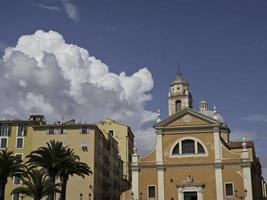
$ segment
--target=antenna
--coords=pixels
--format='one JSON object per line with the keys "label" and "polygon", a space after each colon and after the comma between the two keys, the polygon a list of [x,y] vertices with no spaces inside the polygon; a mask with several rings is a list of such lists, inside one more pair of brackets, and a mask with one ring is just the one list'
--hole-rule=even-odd
{"label": "antenna", "polygon": [[181,63],[179,59],[178,61],[178,69],[177,74],[181,74]]}

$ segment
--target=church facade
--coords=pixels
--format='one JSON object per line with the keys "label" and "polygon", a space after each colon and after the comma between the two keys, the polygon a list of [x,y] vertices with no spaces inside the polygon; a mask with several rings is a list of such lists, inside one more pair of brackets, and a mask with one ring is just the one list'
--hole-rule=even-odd
{"label": "church facade", "polygon": [[169,117],[161,121],[159,119],[154,126],[156,135],[156,146],[150,153],[144,156],[139,156],[136,150],[132,157],[132,189],[131,198],[137,200],[143,199],[154,200],[226,200],[236,199],[257,200],[266,199],[266,185],[262,177],[261,166],[259,160],[256,156],[254,146],[252,141],[246,141],[245,138],[241,141],[229,141],[230,130],[222,117],[215,109],[211,111],[208,108],[208,104],[204,99],[200,103],[199,111],[192,110],[193,99],[189,90],[189,85],[180,72],[178,72],[175,80],[171,83],[168,98]]}

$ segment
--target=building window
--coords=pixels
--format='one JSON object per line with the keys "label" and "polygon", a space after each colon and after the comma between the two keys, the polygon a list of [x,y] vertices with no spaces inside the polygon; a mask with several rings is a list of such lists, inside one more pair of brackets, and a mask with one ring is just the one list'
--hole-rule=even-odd
{"label": "building window", "polygon": [[113,130],[109,130],[109,135],[113,136],[114,132]]}
{"label": "building window", "polygon": [[172,154],[174,154],[178,155],[180,151],[179,148],[179,142],[174,148]]}
{"label": "building window", "polygon": [[[14,176],[13,179],[13,183],[16,184],[20,184],[21,183],[21,179],[17,176]],[[15,157],[20,161],[24,160],[23,159],[23,154],[15,154]]]}
{"label": "building window", "polygon": [[225,183],[225,196],[228,197],[233,197],[234,195],[234,188],[233,183]]}
{"label": "building window", "polygon": [[87,134],[87,127],[82,127],[81,130],[82,135],[83,134]]}
{"label": "building window", "polygon": [[178,141],[172,150],[172,155],[182,155],[199,154],[206,154],[206,153],[205,149],[201,143],[194,139],[186,139]]}
{"label": "building window", "polygon": [[7,148],[7,137],[3,137],[1,138],[0,139],[0,148]]}
{"label": "building window", "polygon": [[23,148],[23,141],[24,139],[20,137],[16,139],[16,148]]}
{"label": "building window", "polygon": [[82,140],[81,143],[81,147],[83,151],[87,151],[88,147],[87,142],[86,140]]}
{"label": "building window", "polygon": [[58,134],[64,134],[64,128],[59,128],[58,130]]}
{"label": "building window", "polygon": [[0,127],[0,136],[8,136],[9,134],[10,128],[8,124],[1,124]]}
{"label": "building window", "polygon": [[182,141],[182,153],[185,154],[194,154],[195,152],[195,141],[193,140],[186,140]]}
{"label": "building window", "polygon": [[18,176],[14,176],[14,178],[13,183],[16,184],[20,184],[20,178]]}
{"label": "building window", "polygon": [[48,134],[54,134],[54,128],[49,128],[48,130]]}
{"label": "building window", "polygon": [[148,198],[153,198],[151,199],[156,198],[156,187],[154,186],[148,186]]}
{"label": "building window", "polygon": [[197,145],[198,153],[201,154],[205,154],[205,151],[202,145],[198,142],[197,141]]}
{"label": "building window", "polygon": [[19,193],[14,193],[12,197],[12,200],[19,200]]}
{"label": "building window", "polygon": [[180,111],[181,109],[181,102],[182,101],[178,100],[176,102],[176,112]]}
{"label": "building window", "polygon": [[21,137],[25,136],[26,130],[26,129],[25,125],[21,124],[19,124],[18,127],[17,136],[20,137]]}

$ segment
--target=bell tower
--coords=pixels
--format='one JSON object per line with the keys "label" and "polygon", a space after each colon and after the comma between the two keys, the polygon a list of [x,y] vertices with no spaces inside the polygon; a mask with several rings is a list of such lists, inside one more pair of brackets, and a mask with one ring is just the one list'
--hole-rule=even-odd
{"label": "bell tower", "polygon": [[187,81],[188,80],[185,80],[181,72],[179,70],[176,74],[176,78],[171,84],[169,89],[168,98],[168,104],[169,116],[170,116],[180,111],[185,108],[192,108],[193,100],[191,94],[189,90],[189,85]]}

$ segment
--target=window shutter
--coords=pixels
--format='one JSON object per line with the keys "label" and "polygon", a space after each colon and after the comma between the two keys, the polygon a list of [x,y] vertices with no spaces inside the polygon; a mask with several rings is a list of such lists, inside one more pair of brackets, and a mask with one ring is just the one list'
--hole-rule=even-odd
{"label": "window shutter", "polygon": [[25,124],[24,129],[23,136],[27,136],[27,126]]}

